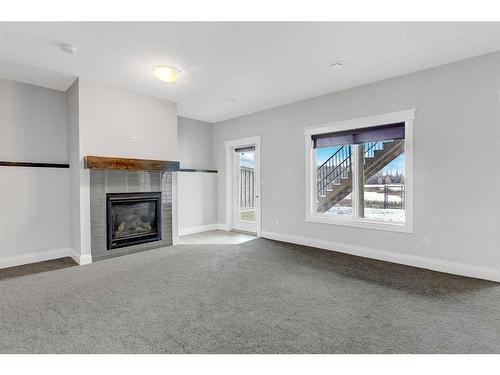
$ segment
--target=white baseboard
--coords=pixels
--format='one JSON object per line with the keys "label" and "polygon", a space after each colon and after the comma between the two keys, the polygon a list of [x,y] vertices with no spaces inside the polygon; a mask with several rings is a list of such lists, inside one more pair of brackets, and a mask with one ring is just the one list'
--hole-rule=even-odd
{"label": "white baseboard", "polygon": [[177,244],[179,240],[179,236],[181,236],[198,233],[215,230],[218,230],[229,231],[229,228],[227,224],[223,224],[217,223],[219,224],[212,224],[194,227],[178,229],[178,236],[173,237],[173,244]]}
{"label": "white baseboard", "polygon": [[73,249],[69,248],[58,248],[60,249],[55,249],[14,256],[0,258],[0,269],[10,267],[33,263],[54,259],[71,256],[74,260],[74,253]]}
{"label": "white baseboard", "polygon": [[76,262],[81,265],[92,263],[91,255],[87,255],[81,256],[71,248],[61,248],[44,251],[25,254],[17,256],[6,257],[0,258],[0,269],[44,261],[66,257],[70,257]]}
{"label": "white baseboard", "polygon": [[496,268],[482,267],[459,263],[436,259],[396,253],[388,251],[368,248],[345,244],[278,233],[263,231],[261,236],[268,239],[274,240],[340,252],[358,256],[380,260],[442,272],[464,276],[477,278],[500,282],[500,270]]}
{"label": "white baseboard", "polygon": [[229,225],[223,223],[219,223],[218,225],[217,223],[217,229],[220,230],[226,231],[230,231]]}
{"label": "white baseboard", "polygon": [[84,265],[92,263],[92,258],[90,254],[83,255],[83,256],[74,251],[73,250],[70,256],[80,265]]}
{"label": "white baseboard", "polygon": [[187,228],[179,228],[178,233],[179,236],[187,235],[191,234],[198,233],[215,230],[218,229],[218,224],[208,224],[210,225],[205,225]]}

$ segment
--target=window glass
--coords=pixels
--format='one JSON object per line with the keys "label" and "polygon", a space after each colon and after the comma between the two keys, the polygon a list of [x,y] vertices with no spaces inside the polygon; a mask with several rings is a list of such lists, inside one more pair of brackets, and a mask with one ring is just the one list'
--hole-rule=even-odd
{"label": "window glass", "polygon": [[353,145],[342,145],[326,147],[320,147],[315,149],[316,157],[316,202],[317,212],[322,213],[339,216],[353,216],[352,187],[352,153]]}
{"label": "window glass", "polygon": [[370,220],[397,223],[405,223],[405,163],[404,140],[394,140],[396,141],[373,142],[363,144],[364,159],[363,182],[363,188],[362,192],[363,198],[360,216]]}
{"label": "window glass", "polygon": [[[316,213],[335,217],[351,217],[373,221],[401,224],[405,223],[405,211],[406,207],[405,190],[405,139],[386,140],[352,144],[341,144],[325,146],[320,145],[334,143],[343,138],[333,133],[329,138],[319,138],[314,149],[316,159],[316,184],[314,193],[316,200]],[[355,134],[358,138],[373,134],[378,137],[391,134],[385,129],[374,131],[369,129],[365,132]],[[400,133],[400,129],[395,129]]]}
{"label": "window glass", "polygon": [[255,222],[255,178],[255,151],[250,150],[239,153],[239,211],[240,221],[249,222]]}

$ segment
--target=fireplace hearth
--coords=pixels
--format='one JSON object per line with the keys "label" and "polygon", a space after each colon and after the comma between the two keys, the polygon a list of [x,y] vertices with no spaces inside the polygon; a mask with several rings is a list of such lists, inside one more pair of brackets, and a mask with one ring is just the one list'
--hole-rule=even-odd
{"label": "fireplace hearth", "polygon": [[143,192],[141,193],[110,193],[106,194],[107,207],[107,250],[161,240],[161,192]]}

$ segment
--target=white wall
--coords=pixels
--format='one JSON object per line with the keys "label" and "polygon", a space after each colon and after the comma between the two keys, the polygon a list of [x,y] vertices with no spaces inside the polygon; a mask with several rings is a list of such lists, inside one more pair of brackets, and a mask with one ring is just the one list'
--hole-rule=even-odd
{"label": "white wall", "polygon": [[[182,235],[216,228],[218,222],[217,203],[217,174],[202,172],[178,172],[175,186],[178,199],[177,211],[178,233]],[[212,144],[212,124],[187,118],[178,117],[178,142],[181,168],[198,169],[215,169],[214,164]]]}
{"label": "white wall", "polygon": [[178,160],[177,143],[177,104],[172,102],[105,85],[84,79],[79,79],[79,98],[80,156],[91,155],[129,157],[147,159]]}
{"label": "white wall", "polygon": [[86,260],[81,257],[81,249],[86,246],[82,243],[82,237],[81,233],[83,228],[84,218],[81,209],[81,201],[82,199],[80,186],[81,178],[83,174],[82,167],[82,163],[80,157],[80,151],[79,104],[79,81],[78,78],[66,92],[67,119],[68,129],[68,153],[70,165],[70,195],[71,203],[70,207],[71,223],[71,246],[79,263],[85,263],[89,261],[89,255]]}
{"label": "white wall", "polygon": [[[500,104],[497,92],[500,88],[500,52],[487,55],[283,106],[215,124],[213,144],[216,165],[219,170],[218,214],[220,223],[225,223],[225,170],[224,140],[262,134],[262,229],[265,236],[298,242],[308,243],[337,250],[457,273],[500,280],[499,273],[500,262],[499,235],[500,231],[498,186],[500,182],[497,164],[500,154]],[[325,123],[402,110],[416,107],[416,119],[414,123],[414,234],[406,234],[305,222],[305,193],[304,128]],[[430,239],[430,247],[422,247],[423,236]]]}
{"label": "white wall", "polygon": [[74,110],[78,112],[77,118],[70,116],[70,142],[74,159],[78,160],[79,170],[73,174],[73,182],[79,184],[79,191],[73,191],[71,204],[73,224],[72,242],[80,257],[80,263],[87,263],[91,261],[90,218],[90,174],[83,164],[83,157],[87,155],[112,156],[176,161],[178,156],[177,141],[177,104],[172,102],[105,85],[79,77],[77,85],[72,86],[68,92],[68,103],[72,102]]}
{"label": "white wall", "polygon": [[[18,167],[0,167],[0,267],[4,267],[52,257],[56,254],[62,254],[70,249],[70,198],[69,194],[70,174],[69,169]],[[9,161],[19,161],[68,163],[67,144],[66,105],[65,94],[61,92],[17,82],[0,79],[0,160]]]}

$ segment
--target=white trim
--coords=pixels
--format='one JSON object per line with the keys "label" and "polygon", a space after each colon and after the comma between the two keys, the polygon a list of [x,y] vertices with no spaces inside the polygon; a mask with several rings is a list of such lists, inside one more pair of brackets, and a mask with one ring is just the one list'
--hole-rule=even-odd
{"label": "white trim", "polygon": [[397,253],[389,251],[363,247],[309,238],[265,231],[262,231],[262,237],[273,240],[285,242],[328,250],[395,263],[421,268],[458,275],[483,279],[500,282],[500,273],[499,269],[492,267],[483,267],[437,259]]}
{"label": "white trim", "polygon": [[365,229],[378,230],[405,233],[412,233],[412,229],[409,225],[392,223],[379,221],[374,221],[363,218],[347,217],[342,217],[319,213],[314,214],[306,217],[306,221],[309,222],[325,224],[337,225],[353,227]]}
{"label": "white trim", "polygon": [[[184,230],[191,231],[191,233],[186,233],[181,235],[196,233],[197,233],[214,230],[230,231],[229,227],[225,224],[218,223],[216,224],[212,224],[204,226],[193,227],[184,229]],[[173,239],[173,245],[174,245],[178,244],[180,240],[179,236],[174,236]],[[183,231],[181,228],[181,232]]]}
{"label": "white trim", "polygon": [[227,224],[223,224],[219,223],[218,225],[217,223],[217,229],[219,230],[226,231],[230,231],[230,229],[228,225]]}
{"label": "white trim", "polygon": [[178,236],[182,236],[197,233],[216,230],[218,229],[218,224],[216,223],[214,224],[203,225],[199,226],[186,228],[179,228],[178,232]]}
{"label": "white trim", "polygon": [[[305,220],[309,222],[356,227],[366,229],[380,230],[407,233],[413,233],[413,120],[415,117],[415,109],[410,109],[401,111],[354,119],[334,122],[304,129],[305,147],[305,167],[306,189],[305,188],[306,200]],[[352,217],[333,217],[332,215],[316,213],[316,202],[312,195],[315,188],[313,185],[316,180],[314,164],[316,164],[311,135],[351,129],[368,127],[396,122],[405,122],[405,200],[406,204],[405,213],[405,224],[387,223]]]}
{"label": "white trim", "polygon": [[81,256],[79,260],[79,265],[84,265],[91,264],[92,262],[92,256],[90,254],[86,254],[86,255]]}
{"label": "white trim", "polygon": [[174,245],[178,241],[179,237],[179,233],[178,210],[179,193],[178,184],[178,172],[173,171],[171,179],[171,188],[172,210],[172,239]]}
{"label": "white trim", "polygon": [[80,255],[73,251],[70,255],[79,265],[84,265],[92,263],[92,257],[90,254]]}
{"label": "white trim", "polygon": [[70,248],[58,248],[60,249],[55,249],[13,256],[0,258],[0,269],[4,268],[11,267],[33,263],[55,259],[65,257],[71,257],[78,262],[75,258],[75,252]]}
{"label": "white trim", "polygon": [[225,146],[230,148],[248,146],[256,144],[260,144],[261,140],[261,136],[253,136],[249,137],[228,140],[225,141]]}
{"label": "white trim", "polygon": [[261,136],[254,136],[250,137],[228,140],[225,141],[225,156],[226,160],[225,169],[225,175],[226,179],[225,188],[225,209],[226,213],[224,230],[229,231],[233,229],[233,216],[232,212],[233,202],[233,191],[232,178],[233,174],[232,167],[233,160],[232,155],[232,150],[237,147],[250,146],[255,145],[255,187],[256,201],[255,205],[256,211],[256,233],[257,237],[261,237],[261,219],[262,215],[261,208],[261,177],[262,173],[261,168],[262,167],[260,146],[261,142]]}

